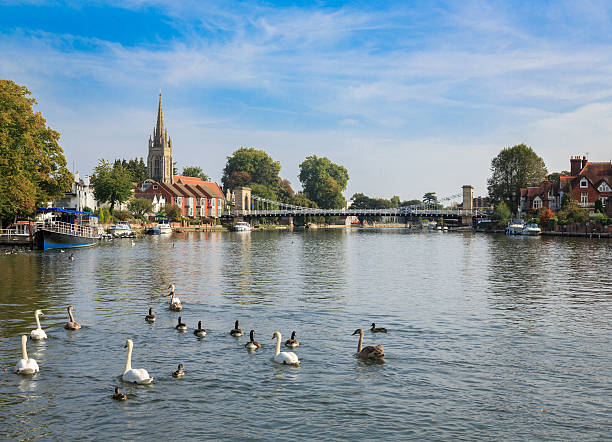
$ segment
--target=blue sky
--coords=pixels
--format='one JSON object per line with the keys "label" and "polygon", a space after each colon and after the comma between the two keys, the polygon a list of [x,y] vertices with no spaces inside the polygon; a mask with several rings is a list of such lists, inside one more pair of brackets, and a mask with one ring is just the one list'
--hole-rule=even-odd
{"label": "blue sky", "polygon": [[146,157],[147,141],[155,122],[158,91],[163,93],[165,120],[179,167],[198,165],[218,181],[227,156],[242,145],[264,149],[282,164],[281,175],[299,189],[298,165],[309,154],[323,155],[348,168],[350,179],[346,197],[358,192],[380,197],[418,198],[432,190],[441,196],[458,193],[462,184],[474,184],[476,194],[485,195],[491,159],[505,146],[526,142],[543,157],[550,172],[569,168],[569,156],[588,154],[593,161],[612,160],[612,5],[596,1],[515,2],[503,1],[351,2],[109,1],[4,1],[0,9],[0,76],[29,86],[50,126],[62,133],[61,143],[71,166],[83,173],[90,172],[99,159]]}

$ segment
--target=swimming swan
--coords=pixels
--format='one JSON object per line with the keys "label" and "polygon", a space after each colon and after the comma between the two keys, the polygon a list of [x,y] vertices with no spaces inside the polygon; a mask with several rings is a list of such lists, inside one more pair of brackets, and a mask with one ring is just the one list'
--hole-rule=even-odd
{"label": "swimming swan", "polygon": [[181,311],[183,307],[179,298],[175,296],[175,289],[174,284],[170,284],[169,289],[170,287],[171,291],[169,295],[171,298],[170,297],[170,302],[169,309],[175,311]]}
{"label": "swimming swan", "polygon": [[30,336],[31,339],[39,340],[41,339],[45,339],[48,337],[47,336],[44,330],[42,330],[39,318],[39,316],[44,316],[44,313],[39,309],[38,308],[35,312],[35,317],[37,325],[37,328],[31,331]]}
{"label": "swimming swan", "polygon": [[152,308],[149,308],[149,312],[145,317],[145,321],[151,323],[156,321],[156,315],[153,313]]}
{"label": "swimming swan", "polygon": [[21,343],[22,351],[22,358],[17,363],[15,367],[15,372],[19,374],[33,374],[39,371],[39,367],[35,359],[28,358],[26,347],[27,343],[27,335],[22,335]]}
{"label": "swimming swan", "polygon": [[201,324],[202,322],[203,321],[198,321],[198,325],[197,329],[194,330],[194,335],[200,338],[202,338],[206,336],[206,330],[202,328]]}
{"label": "swimming swan", "polygon": [[380,332],[383,333],[387,333],[388,331],[387,329],[383,327],[378,327],[378,329],[375,325],[375,323],[372,323],[371,326],[370,331],[376,333]]}
{"label": "swimming swan", "polygon": [[76,330],[81,329],[81,325],[78,322],[74,321],[74,318],[72,313],[73,307],[74,306],[69,306],[67,309],[69,316],[70,321],[65,324],[64,328],[68,330]]}
{"label": "swimming swan", "polygon": [[298,366],[300,363],[298,358],[296,354],[292,352],[280,352],[280,347],[282,338],[280,332],[276,331],[273,335],[273,339],[277,339],[275,350],[274,362],[281,364]]}
{"label": "swimming swan", "polygon": [[261,344],[258,342],[254,340],[254,330],[250,330],[250,340],[245,346],[246,349],[252,351],[256,350],[259,348],[261,348]]}
{"label": "swimming swan", "polygon": [[135,383],[143,385],[151,384],[153,380],[149,375],[146,369],[131,369],[131,361],[133,346],[133,342],[131,339],[127,339],[126,343],[124,348],[128,347],[128,351],[126,361],[125,370],[122,376],[122,380],[126,382]]}
{"label": "swimming swan", "polygon": [[239,322],[237,319],[235,322],[235,328],[229,332],[231,336],[238,337],[243,336],[244,334],[243,330],[239,329]]}
{"label": "swimming swan", "polygon": [[351,335],[359,334],[360,338],[358,343],[357,356],[362,359],[370,361],[383,361],[385,356],[384,351],[382,345],[372,346],[367,346],[362,348],[364,334],[362,329],[358,329]]}
{"label": "swimming swan", "polygon": [[290,348],[295,348],[299,346],[300,345],[298,340],[295,339],[296,333],[295,331],[292,331],[291,338],[285,341],[285,346],[289,347]]}

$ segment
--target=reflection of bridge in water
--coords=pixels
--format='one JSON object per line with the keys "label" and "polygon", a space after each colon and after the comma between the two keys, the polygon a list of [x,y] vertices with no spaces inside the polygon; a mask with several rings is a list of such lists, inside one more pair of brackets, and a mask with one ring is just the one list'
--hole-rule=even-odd
{"label": "reflection of bridge in water", "polygon": [[[463,193],[442,198],[432,203],[426,203],[410,206],[380,209],[361,209],[357,208],[339,209],[322,209],[297,206],[251,195],[251,189],[246,187],[240,187],[234,190],[235,194],[235,207],[231,210],[224,213],[223,217],[233,219],[237,218],[250,219],[273,217],[287,218],[302,217],[350,217],[369,218],[374,217],[419,218],[434,218],[453,219],[464,225],[472,224],[473,218],[483,218],[489,216],[486,212],[473,210],[473,186],[463,186]],[[440,208],[441,204],[457,200],[463,196],[463,209],[454,208],[446,209]]]}

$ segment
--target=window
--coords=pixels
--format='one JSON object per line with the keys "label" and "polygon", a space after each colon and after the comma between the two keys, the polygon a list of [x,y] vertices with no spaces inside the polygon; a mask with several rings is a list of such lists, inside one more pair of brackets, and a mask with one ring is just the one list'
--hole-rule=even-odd
{"label": "window", "polygon": [[588,193],[581,193],[581,203],[583,204],[587,204],[588,202]]}
{"label": "window", "polygon": [[154,190],[158,189],[158,185],[153,185],[153,189],[156,189]]}
{"label": "window", "polygon": [[182,203],[182,197],[176,197],[176,199],[175,200],[177,205],[181,205]]}
{"label": "window", "polygon": [[580,182],[580,188],[587,188],[588,186],[588,180],[586,178],[582,178],[582,180]]}
{"label": "window", "polygon": [[535,197],[533,201],[533,208],[541,208],[542,206],[542,201],[539,197]]}
{"label": "window", "polygon": [[599,192],[609,192],[612,190],[606,182],[604,182],[598,187]]}

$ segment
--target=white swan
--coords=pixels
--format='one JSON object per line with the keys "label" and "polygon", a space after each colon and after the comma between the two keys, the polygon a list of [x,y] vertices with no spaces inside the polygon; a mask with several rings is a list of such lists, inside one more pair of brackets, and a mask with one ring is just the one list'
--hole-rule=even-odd
{"label": "white swan", "polygon": [[26,347],[27,343],[27,336],[22,334],[22,344],[21,342],[22,350],[22,358],[17,363],[15,367],[15,372],[19,374],[33,374],[39,371],[39,367],[35,359],[28,358]]}
{"label": "white swan", "polygon": [[280,352],[280,347],[282,338],[280,332],[275,331],[272,339],[277,339],[275,350],[274,362],[281,364],[299,366],[300,362],[296,354],[292,352]]}
{"label": "white swan", "polygon": [[30,336],[31,339],[39,340],[42,339],[46,339],[47,335],[44,330],[42,330],[39,318],[39,316],[44,316],[44,313],[39,309],[38,308],[35,312],[35,319],[37,324],[37,328],[31,331]]}
{"label": "white swan", "polygon": [[144,385],[151,384],[153,380],[149,375],[146,369],[131,369],[131,361],[133,345],[133,341],[128,338],[124,347],[128,348],[125,370],[122,376],[122,380],[126,382],[135,383]]}
{"label": "white swan", "polygon": [[175,291],[174,284],[172,284],[168,287],[171,289],[170,295],[169,293],[170,298],[170,302],[169,309],[175,311],[180,311],[182,310],[182,306],[181,302],[179,298],[175,296]]}

